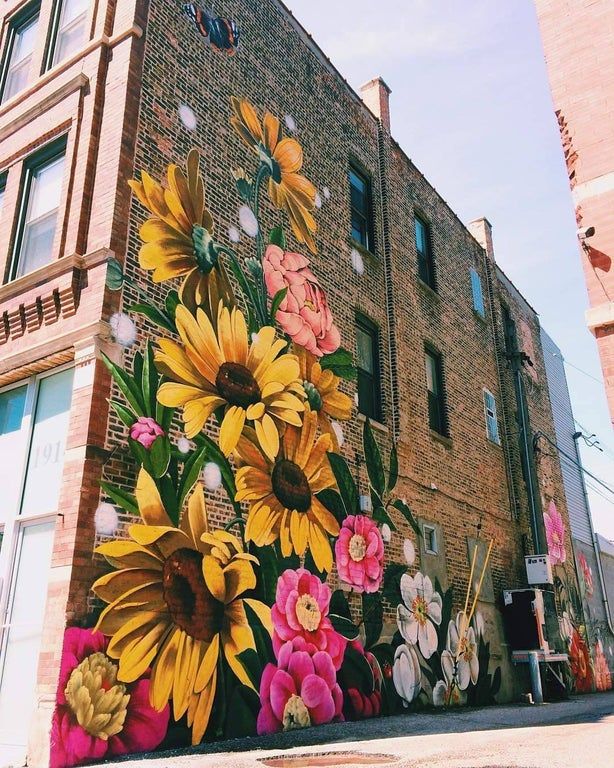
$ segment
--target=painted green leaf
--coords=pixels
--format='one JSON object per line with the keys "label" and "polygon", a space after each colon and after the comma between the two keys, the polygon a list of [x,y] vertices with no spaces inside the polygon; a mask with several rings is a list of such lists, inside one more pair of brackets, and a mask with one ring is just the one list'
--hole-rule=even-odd
{"label": "painted green leaf", "polygon": [[308,549],[305,554],[304,561],[304,567],[311,573],[315,575],[323,582],[325,582],[327,577],[327,571],[320,571],[316,565],[311,551],[312,550]]}
{"label": "painted green leaf", "polygon": [[397,447],[395,443],[392,447],[390,455],[389,471],[388,488],[388,492],[390,492],[395,488],[398,478],[399,469],[398,462],[398,458]]}
{"label": "painted green leaf", "polygon": [[105,481],[100,481],[100,485],[106,495],[112,499],[115,503],[132,515],[139,516],[138,507],[135,496],[112,484]]}
{"label": "painted green leaf", "polygon": [[132,411],[120,403],[112,399],[108,401],[110,405],[124,424],[129,428],[133,425],[137,418]]}
{"label": "painted green leaf", "polygon": [[276,293],[272,301],[270,313],[271,318],[274,322],[277,312],[281,304],[287,295],[288,290],[287,286]]}
{"label": "painted green leaf", "polygon": [[386,510],[382,505],[374,506],[373,513],[373,519],[380,524],[386,524],[393,530],[397,530],[390,516]]}
{"label": "painted green leaf", "polygon": [[338,614],[329,613],[329,618],[335,630],[344,637],[349,640],[357,640],[359,633],[359,628],[355,625],[353,621],[345,617],[337,615]]}
{"label": "painted green leaf", "polygon": [[255,650],[263,667],[268,662],[274,662],[275,658],[271,637],[268,631],[262,623],[258,615],[251,607],[248,602],[244,601],[244,608],[248,624],[252,632],[255,643]]}
{"label": "painted green leaf", "polygon": [[276,589],[280,571],[277,553],[274,547],[270,546],[257,547],[253,545],[250,548],[250,552],[258,558],[260,566],[256,568],[257,583],[256,592],[260,599],[268,605],[274,605],[276,598]]}
{"label": "painted green leaf", "polygon": [[132,377],[121,368],[114,363],[102,352],[102,359],[125,398],[137,416],[144,416],[145,412],[142,394],[139,388]]}
{"label": "painted green leaf", "polygon": [[284,250],[286,249],[286,242],[284,232],[282,227],[276,226],[270,231],[269,240],[270,243],[278,246]]}
{"label": "painted green leaf", "polygon": [[239,684],[234,687],[228,699],[228,716],[222,721],[223,731],[223,738],[228,739],[243,738],[256,735],[256,727],[257,717],[260,707],[260,700],[258,694],[246,685]]}
{"label": "painted green leaf", "polygon": [[229,499],[233,506],[236,512],[240,512],[240,504],[235,501],[236,491],[234,473],[228,460],[221,451],[216,443],[206,435],[202,433],[194,438],[196,442],[206,448],[206,460],[215,462],[220,469],[222,478],[222,484],[225,489]]}
{"label": "painted green leaf", "polygon": [[390,563],[385,567],[384,574],[384,579],[383,596],[396,610],[396,606],[401,603],[401,597],[400,582],[402,575],[407,572],[407,566],[399,563]]}
{"label": "painted green leaf", "polygon": [[148,416],[155,418],[156,412],[156,399],[158,384],[158,374],[154,364],[154,357],[153,348],[150,341],[148,341],[145,350],[141,380],[141,385],[145,407]]}
{"label": "painted green leaf", "polygon": [[328,355],[324,355],[319,361],[323,370],[330,370],[336,375],[345,380],[355,380],[357,376],[357,370],[353,363],[353,359],[351,353],[341,347],[335,352]]}
{"label": "painted green leaf", "polygon": [[368,695],[372,693],[374,689],[374,679],[373,672],[367,660],[363,654],[348,645],[345,652],[343,662],[339,673],[340,683],[343,689],[355,688]]}
{"label": "painted green leaf", "polygon": [[383,605],[380,593],[368,593],[364,592],[362,596],[362,614],[365,632],[365,649],[369,650],[379,640],[383,627]]}
{"label": "painted green leaf", "polygon": [[419,538],[422,534],[420,527],[409,507],[405,502],[400,499],[396,499],[392,501],[392,506],[396,508],[404,517],[410,525]]}
{"label": "painted green leaf", "polygon": [[360,514],[359,496],[357,488],[346,461],[341,455],[332,452],[328,452],[329,461],[339,489],[340,495],[346,510],[346,514]]}
{"label": "painted green leaf", "polygon": [[316,495],[318,499],[334,516],[341,526],[346,516],[346,512],[344,504],[340,494],[335,490],[331,488],[327,488],[317,493]]}
{"label": "painted green leaf", "polygon": [[196,483],[206,459],[207,450],[204,446],[191,453],[185,461],[179,485],[178,504],[180,510],[183,506],[184,500]]}
{"label": "painted green leaf", "polygon": [[141,303],[137,303],[130,306],[128,309],[132,312],[143,315],[156,325],[172,333],[176,332],[175,326],[163,311],[149,304]]}
{"label": "painted green leaf", "polygon": [[329,608],[330,612],[351,620],[351,613],[347,597],[345,593],[340,588],[332,592]]}
{"label": "painted green leaf", "polygon": [[380,450],[375,439],[368,419],[366,418],[363,429],[363,447],[367,471],[371,485],[377,492],[381,498],[384,494],[386,484],[383,464]]}
{"label": "painted green leaf", "polygon": [[164,435],[160,435],[153,442],[149,450],[149,455],[153,476],[160,479],[167,471],[171,456],[170,443],[168,437]]}
{"label": "painted green leaf", "polygon": [[132,369],[132,376],[135,382],[138,383],[142,381],[143,363],[143,356],[140,350],[135,353],[133,360]]}
{"label": "painted green leaf", "polygon": [[181,507],[178,503],[177,494],[177,484],[169,474],[165,474],[156,481],[158,486],[163,504],[170,518],[174,525],[179,525]]}
{"label": "painted green leaf", "polygon": [[178,305],[180,301],[178,293],[176,290],[170,290],[167,295],[165,301],[165,305],[166,313],[171,320],[175,323],[176,310]]}
{"label": "painted green leaf", "polygon": [[114,257],[109,257],[107,260],[107,269],[105,282],[108,289],[112,291],[120,290],[124,281],[123,269],[119,261]]}
{"label": "painted green leaf", "polygon": [[258,690],[260,685],[260,680],[262,673],[262,665],[256,650],[249,648],[238,654],[236,658],[238,659],[245,671],[252,685]]}

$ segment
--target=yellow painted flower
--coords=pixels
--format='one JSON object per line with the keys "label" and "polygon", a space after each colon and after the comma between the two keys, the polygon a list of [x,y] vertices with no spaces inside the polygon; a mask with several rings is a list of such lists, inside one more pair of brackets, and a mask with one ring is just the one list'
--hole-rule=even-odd
{"label": "yellow painted flower", "polygon": [[226,457],[234,450],[247,421],[253,422],[258,441],[266,455],[273,461],[279,450],[279,422],[300,426],[304,408],[302,387],[299,380],[299,363],[294,355],[282,353],[287,343],[276,337],[274,327],[262,327],[250,345],[244,314],[237,308],[229,309],[220,302],[217,317],[217,332],[205,313],[199,309],[194,317],[185,307],[177,306],[176,323],[182,344],[160,338],[155,357],[157,368],[171,380],[162,384],[158,391],[158,400],[163,406],[182,407],[186,434],[190,438],[200,432],[213,411],[224,407],[224,416],[220,426],[219,445]]}
{"label": "yellow painted flower", "polygon": [[317,412],[319,425],[322,432],[330,434],[332,439],[333,450],[338,451],[339,447],[338,440],[330,420],[350,420],[352,410],[352,401],[350,397],[339,390],[340,378],[331,371],[322,369],[317,357],[298,345],[293,345],[293,351],[299,360],[300,374],[309,404],[312,410]]}
{"label": "yellow painted flower", "polygon": [[102,544],[96,551],[104,556],[115,569],[95,582],[92,590],[107,604],[95,627],[111,638],[106,653],[119,661],[118,680],[127,683],[134,682],[151,667],[150,702],[159,711],[172,699],[175,720],[187,713],[193,744],[199,743],[207,727],[216,692],[218,661],[221,654],[241,682],[253,687],[237,655],[249,648],[256,649],[245,608],[246,604],[254,611],[268,631],[272,631],[269,608],[257,600],[239,597],[257,584],[254,569],[259,560],[244,551],[239,539],[224,531],[209,531],[203,489],[199,483],[192,494],[179,529],[173,525],[164,508],[155,483],[142,468],[137,481],[136,496],[143,523],[129,526],[129,539]]}
{"label": "yellow painted flower", "polygon": [[267,111],[261,123],[254,108],[247,100],[231,97],[233,113],[229,121],[246,146],[255,151],[270,167],[270,174],[268,187],[269,195],[275,207],[286,210],[295,236],[299,242],[305,243],[314,254],[317,250],[313,236],[318,226],[312,213],[315,209],[316,189],[308,179],[299,173],[303,164],[303,153],[301,145],[294,138],[282,137],[281,122]]}
{"label": "yellow painted flower", "polygon": [[181,301],[193,310],[197,306],[203,306],[211,317],[215,316],[220,298],[228,305],[233,303],[232,290],[222,264],[218,260],[211,234],[213,230],[213,221],[210,213],[205,206],[204,185],[199,166],[199,152],[193,148],[188,154],[185,172],[175,164],[169,165],[167,173],[168,188],[164,188],[143,170],[141,174],[142,181],[132,180],[128,182],[141,203],[152,215],[141,227],[140,234],[143,244],[139,253],[139,263],[143,269],[153,270],[153,282],[160,282],[177,277],[184,277],[180,292]]}
{"label": "yellow painted flower", "polygon": [[314,494],[336,485],[327,455],[331,447],[331,436],[326,434],[316,437],[318,415],[307,407],[301,427],[288,426],[284,432],[280,453],[276,461],[272,462],[263,455],[248,434],[241,438],[237,450],[240,459],[244,464],[236,474],[237,501],[249,501],[250,509],[246,525],[245,538],[259,546],[270,544],[279,538],[283,557],[287,557],[293,552],[302,556],[309,547],[318,570],[330,571],[332,564],[332,552],[328,535],[335,536],[339,535],[339,525],[336,519]]}

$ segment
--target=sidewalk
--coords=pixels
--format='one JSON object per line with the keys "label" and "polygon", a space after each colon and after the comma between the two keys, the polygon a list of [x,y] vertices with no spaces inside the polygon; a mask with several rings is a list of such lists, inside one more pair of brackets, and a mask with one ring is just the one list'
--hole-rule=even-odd
{"label": "sidewalk", "polygon": [[572,698],[568,701],[537,706],[513,705],[383,718],[367,721],[334,724],[265,737],[252,738],[202,745],[188,753],[184,749],[180,755],[170,752],[104,764],[121,768],[264,768],[300,768],[350,766],[394,766],[398,768],[441,767],[450,768],[573,768],[590,764],[592,768],[612,768],[614,764],[614,692]]}

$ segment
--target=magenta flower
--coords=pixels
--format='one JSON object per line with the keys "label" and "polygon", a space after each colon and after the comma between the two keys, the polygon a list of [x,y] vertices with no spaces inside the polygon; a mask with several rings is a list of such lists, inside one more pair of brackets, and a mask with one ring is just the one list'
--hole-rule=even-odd
{"label": "magenta flower", "polygon": [[287,288],[287,293],[280,305],[276,318],[285,333],[289,335],[294,342],[318,357],[336,351],[340,345],[341,339],[339,330],[335,324],[325,295],[316,277],[309,266],[309,259],[298,253],[284,252],[278,245],[270,244],[266,250],[263,261],[264,276],[269,297],[273,299],[280,291]]}
{"label": "magenta flower", "polygon": [[[336,680],[336,672],[331,658],[328,653],[319,650],[312,654],[304,650],[295,650],[293,643],[288,641],[279,649],[277,666],[270,663],[266,665],[262,675],[260,687],[260,698],[262,705],[257,721],[257,733],[261,735],[343,720],[343,694]],[[305,647],[304,642],[298,639],[297,647]]]}
{"label": "magenta flower", "polygon": [[157,437],[166,434],[153,418],[141,416],[137,420],[130,429],[130,438],[143,445],[145,449],[149,450]]}
{"label": "magenta flower", "polygon": [[278,580],[276,594],[276,601],[271,611],[273,626],[273,646],[278,660],[280,650],[285,643],[301,637],[305,642],[305,650],[312,654],[318,651],[326,651],[331,658],[335,669],[339,669],[342,662],[347,640],[335,631],[328,616],[331,593],[331,589],[303,567],[296,570],[288,569],[282,573]]}
{"label": "magenta flower", "polygon": [[362,515],[349,515],[343,522],[335,547],[336,564],[340,578],[345,582],[353,586],[356,592],[363,592],[372,593],[378,591],[383,575],[383,568],[384,546],[381,534],[377,526],[369,517]]}
{"label": "magenta flower", "polygon": [[168,705],[159,713],[149,703],[149,679],[142,678],[131,684],[123,684],[117,680],[118,665],[105,654],[108,640],[102,633],[73,627],[65,631],[60,669],[60,673],[50,739],[50,768],[66,768],[106,757],[153,750],[161,743],[166,734],[170,711]]}
{"label": "magenta flower", "polygon": [[565,524],[553,500],[549,504],[548,510],[544,512],[544,520],[548,550],[552,565],[561,564],[566,561],[565,536]]}

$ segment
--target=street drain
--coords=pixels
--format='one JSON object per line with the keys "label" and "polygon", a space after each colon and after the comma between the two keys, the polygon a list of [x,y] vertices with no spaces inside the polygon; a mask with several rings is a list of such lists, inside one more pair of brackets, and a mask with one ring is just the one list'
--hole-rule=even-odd
{"label": "street drain", "polygon": [[298,755],[259,759],[261,763],[269,768],[341,768],[345,766],[368,766],[391,765],[398,761],[398,757],[390,755],[361,753],[357,752],[338,752],[334,753]]}

